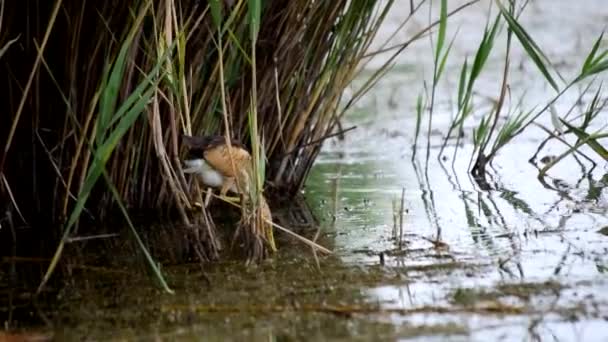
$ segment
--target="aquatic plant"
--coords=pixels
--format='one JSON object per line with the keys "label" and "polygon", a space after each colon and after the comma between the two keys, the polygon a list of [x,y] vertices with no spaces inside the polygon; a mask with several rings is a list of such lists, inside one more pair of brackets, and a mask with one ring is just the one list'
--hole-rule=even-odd
{"label": "aquatic plant", "polygon": [[8,101],[1,101],[0,136],[2,149],[0,157],[0,191],[3,208],[19,213],[20,225],[31,227],[39,239],[53,238],[58,244],[40,288],[49,280],[72,236],[91,234],[89,223],[103,221],[117,213],[122,216],[161,285],[171,292],[156,263],[139,236],[130,214],[151,209],[156,215],[176,215],[192,232],[188,239],[201,260],[215,260],[219,254],[215,227],[208,211],[195,209],[200,193],[181,172],[179,135],[221,134],[246,144],[252,152],[255,173],[249,225],[264,225],[267,239],[272,241],[272,231],[262,217],[262,192],[297,195],[326,137],[339,132],[340,121],[347,109],[377,81],[385,67],[371,76],[363,88],[355,92],[347,105],[340,105],[343,91],[360,72],[362,61],[370,58],[368,48],[394,1],[241,1],[115,1],[93,2],[58,0],[39,2],[2,2],[0,14],[0,58],[1,88]]}
{"label": "aquatic plant", "polygon": [[[532,126],[540,127],[549,135],[548,139],[557,139],[568,147],[567,151],[543,167],[539,169],[539,177],[543,178],[548,170],[567,156],[573,153],[582,155],[595,165],[594,161],[583,153],[581,148],[586,146],[603,160],[608,160],[608,151],[599,140],[607,137],[606,125],[602,125],[598,118],[605,104],[601,84],[597,91],[588,109],[575,118],[569,118],[570,112],[561,117],[550,108],[575,86],[587,83],[585,90],[578,96],[579,101],[589,91],[594,80],[587,81],[608,70],[608,50],[599,51],[603,41],[603,32],[599,35],[585,59],[579,72],[570,80],[565,80],[554,63],[551,62],[540,46],[521,24],[519,18],[526,8],[528,1],[501,1],[497,0],[490,3],[497,11],[493,18],[489,17],[472,63],[465,57],[460,72],[455,103],[455,115],[446,133],[440,150],[437,156],[440,162],[445,160],[445,150],[449,139],[455,138],[456,142],[452,157],[452,168],[456,160],[465,121],[472,119],[474,112],[477,117],[472,134],[472,143],[474,148],[470,156],[469,170],[482,188],[490,187],[486,180],[487,167],[499,153],[504,148],[516,137]],[[514,39],[518,42],[542,77],[556,94],[546,102],[527,109],[523,107],[523,96],[513,101],[510,97],[509,76],[512,69],[511,60],[511,52]],[[504,44],[504,66],[502,70],[500,91],[490,110],[475,108],[472,100],[479,76],[486,67],[486,62],[498,44]],[[433,82],[430,99],[425,95],[420,95],[416,108],[416,117],[417,123],[414,143],[417,143],[424,108],[428,108],[431,117],[435,101],[434,90],[449,51],[449,47],[442,59],[438,57],[445,43],[445,35],[440,28],[435,43]],[[549,116],[554,127],[550,129],[544,126],[541,121]],[[569,134],[576,136],[576,141],[573,145],[564,138]],[[433,125],[429,116],[427,139],[430,143],[430,131]],[[445,4],[442,1],[440,9],[443,18]],[[600,130],[590,131],[599,122]],[[427,167],[428,165],[429,146],[427,142]],[[545,145],[546,140],[539,145],[539,151]]]}

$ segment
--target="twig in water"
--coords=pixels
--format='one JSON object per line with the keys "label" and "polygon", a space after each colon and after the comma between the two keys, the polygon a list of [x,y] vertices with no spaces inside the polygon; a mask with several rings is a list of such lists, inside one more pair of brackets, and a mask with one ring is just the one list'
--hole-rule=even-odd
{"label": "twig in water", "polygon": [[[307,239],[300,235],[293,232],[288,229],[281,226],[265,218],[264,219],[265,222],[270,224],[276,228],[288,234],[313,248],[314,250],[318,250],[327,254],[333,254],[332,251],[308,239]],[[214,194],[211,195],[215,197],[222,199],[226,202],[238,208],[241,208],[241,206],[233,202],[224,199]]]}
{"label": "twig in water", "polygon": [[399,220],[399,240],[398,245],[400,250],[402,248],[403,236],[403,222],[404,204],[405,188],[402,188],[401,203],[400,207]]}
{"label": "twig in water", "polygon": [[119,236],[119,234],[117,233],[110,233],[106,234],[102,234],[87,236],[75,237],[71,237],[67,238],[66,242],[70,243],[71,242],[75,242],[91,240],[95,239],[108,238]]}
{"label": "twig in water", "polygon": [[320,138],[305,144],[301,146],[299,146],[279,156],[279,158],[281,158],[294,153],[306,147],[320,143],[329,138],[344,134],[344,133],[348,132],[357,128],[357,126],[353,126],[346,129],[341,130],[337,132],[326,135]]}
{"label": "twig in water", "polygon": [[313,248],[313,249],[321,251],[327,254],[333,254],[333,252],[326,248],[322,246],[291,231],[271,221],[265,219],[265,221],[273,226],[299,240],[303,242]]}

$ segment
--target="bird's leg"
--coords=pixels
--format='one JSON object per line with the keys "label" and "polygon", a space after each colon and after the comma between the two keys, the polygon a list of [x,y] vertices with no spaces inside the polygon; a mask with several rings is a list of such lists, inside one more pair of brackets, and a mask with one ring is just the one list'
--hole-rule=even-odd
{"label": "bird's leg", "polygon": [[226,196],[226,195],[228,191],[234,184],[234,178],[230,177],[231,178],[226,178],[222,185],[220,192],[220,197],[225,200],[231,202],[238,202],[239,198],[235,196],[233,197]]}
{"label": "bird's leg", "polygon": [[224,181],[220,190],[220,195],[221,197],[225,197],[230,187],[232,182],[232,178],[226,178]]}

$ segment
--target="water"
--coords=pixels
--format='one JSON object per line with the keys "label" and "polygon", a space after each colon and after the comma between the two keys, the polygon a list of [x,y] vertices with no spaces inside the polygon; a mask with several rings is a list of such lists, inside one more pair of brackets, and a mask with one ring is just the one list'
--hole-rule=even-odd
{"label": "water", "polygon": [[[466,172],[472,147],[470,134],[477,121],[472,119],[465,126],[465,136],[452,167],[454,139],[448,145],[446,162],[440,164],[435,157],[451,119],[458,73],[465,55],[470,57],[477,47],[489,8],[486,0],[450,21],[449,38],[459,29],[444,75],[447,81],[438,88],[428,169],[425,164],[426,140],[421,138],[415,161],[411,162],[416,99],[433,67],[428,38],[409,47],[386,77],[367,94],[342,123],[343,127],[358,126],[342,140],[328,139],[303,192],[321,223],[320,243],[334,250],[334,255],[316,261],[308,248],[277,233],[280,254],[258,266],[245,267],[240,261],[226,261],[204,268],[210,284],[201,275],[199,264],[164,266],[175,295],[167,295],[149,284],[150,278],[132,271],[118,254],[123,248],[116,245],[115,267],[97,268],[73,263],[73,279],[66,281],[56,299],[36,313],[53,321],[54,328],[29,329],[55,339],[268,340],[321,340],[520,341],[524,340],[603,341],[608,339],[607,237],[596,232],[608,224],[607,164],[599,160],[595,169],[585,160],[580,165],[571,157],[550,171],[544,184],[537,179],[537,169],[528,161],[546,134],[534,127],[502,149],[489,171],[492,190],[482,191]],[[521,21],[567,78],[575,74],[608,16],[608,9],[601,0],[586,0],[583,5],[568,1],[531,1]],[[526,93],[523,103],[526,108],[546,102],[554,93],[514,40],[512,63],[519,66],[509,76],[513,100]],[[488,109],[499,91],[504,50],[499,43],[478,83],[476,106]],[[381,32],[376,47],[387,37],[409,11],[409,1],[397,2]],[[402,43],[427,24],[426,9],[388,44]],[[400,244],[393,234],[404,192],[403,238]],[[565,113],[578,97],[576,89],[556,104],[556,112]],[[565,150],[562,144],[551,142],[538,157],[557,155]],[[379,66],[387,55],[380,55],[369,64],[370,71]],[[608,122],[608,114],[602,113],[597,127]],[[315,231],[303,229],[299,232],[311,237]],[[465,2],[449,1],[451,7]],[[590,100],[585,96],[581,108]]]}
{"label": "water", "polygon": [[[378,264],[380,253],[385,255],[385,264],[396,269],[420,266],[407,284],[371,287],[367,293],[388,308],[408,309],[450,305],[451,296],[459,289],[494,292],[497,286],[535,284],[537,292],[523,300],[512,295],[494,294],[488,305],[527,307],[526,313],[489,315],[470,309],[460,313],[395,315],[390,322],[424,325],[452,323],[467,328],[466,340],[523,340],[535,338],[565,340],[606,340],[607,298],[606,266],[607,237],[596,232],[606,225],[608,175],[605,162],[598,158],[596,168],[586,161],[579,164],[571,157],[551,170],[544,184],[537,177],[538,170],[529,161],[546,135],[539,129],[531,128],[501,151],[490,170],[491,191],[482,191],[467,173],[472,148],[471,129],[480,121],[470,120],[453,166],[454,140],[448,145],[446,162],[437,162],[439,147],[452,119],[459,69],[465,57],[474,55],[486,17],[487,3],[467,10],[467,15],[450,22],[451,27],[460,29],[445,75],[448,84],[439,86],[430,144],[432,148],[427,172],[425,166],[425,138],[417,150],[418,157],[412,161],[415,121],[415,105],[423,78],[432,72],[428,39],[415,44],[398,60],[392,72],[360,102],[353,115],[343,122],[344,127],[359,126],[342,141],[335,139],[326,144],[306,190],[319,215],[325,218],[328,234],[334,234],[336,249],[345,263],[360,265]],[[598,2],[588,1],[581,7],[565,1],[533,2],[522,17],[523,24],[567,78],[574,76],[602,25],[590,18],[605,18],[608,13]],[[523,107],[545,104],[554,93],[516,42],[511,56],[513,65],[521,66],[510,74],[510,84],[514,100],[524,94]],[[491,108],[484,98],[498,98],[505,54],[494,52],[480,81],[477,106]],[[395,203],[399,205],[402,189],[405,199],[404,227],[406,246],[401,253],[393,236]],[[578,92],[574,91],[556,104],[557,113],[565,113],[576,100]],[[538,157],[558,155],[566,149],[558,143],[549,143]],[[560,283],[564,288],[553,293],[545,293],[546,281]],[[602,112],[596,128],[601,129],[608,121],[608,113]],[[386,27],[398,27],[399,15],[393,13]],[[432,266],[444,263],[450,271],[437,273]],[[386,59],[381,56],[370,65],[377,67]],[[442,251],[435,248],[433,241],[443,242]],[[579,106],[584,109],[589,100],[586,96]],[[576,307],[572,316],[563,313]],[[540,120],[551,128],[551,121]]]}

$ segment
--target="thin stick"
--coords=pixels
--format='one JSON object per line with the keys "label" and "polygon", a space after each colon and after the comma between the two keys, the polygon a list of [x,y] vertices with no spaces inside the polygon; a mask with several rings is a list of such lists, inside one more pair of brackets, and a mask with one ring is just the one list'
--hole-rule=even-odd
{"label": "thin stick", "polygon": [[12,202],[15,209],[25,224],[29,225],[27,221],[22,214],[18,206],[11,190],[8,182],[4,174],[0,173],[0,175],[4,184],[6,190]]}
{"label": "thin stick", "polygon": [[333,252],[326,248],[316,243],[297,234],[273,222],[266,219],[263,219],[268,223],[269,223],[280,230],[303,242],[313,248],[328,254],[333,254]]}
{"label": "thin stick", "polygon": [[235,180],[236,186],[240,194],[242,191],[242,186],[243,186],[240,182],[239,177],[236,176],[237,174],[236,168],[232,153],[231,134],[230,126],[228,118],[226,102],[225,83],[224,77],[223,62],[223,44],[222,40],[221,31],[218,27],[218,36],[219,44],[217,44],[218,52],[218,61],[220,80],[220,86],[221,100],[223,115],[223,119],[225,132],[225,136],[226,144],[228,148],[228,153],[232,169],[233,174],[235,174]]}
{"label": "thin stick", "polygon": [[400,249],[402,248],[403,236],[403,220],[405,193],[405,189],[403,186],[402,190],[399,219],[399,240],[398,244]]}
{"label": "thin stick", "polygon": [[[310,240],[305,238],[300,235],[293,232],[288,229],[281,226],[269,220],[263,219],[268,223],[282,231],[292,236],[310,246],[315,249],[323,252],[328,254],[332,254],[334,253],[330,250]],[[212,196],[220,199],[227,203],[228,203],[238,208],[241,208],[241,206],[231,201],[229,201],[217,195],[212,193]]]}
{"label": "thin stick", "polygon": [[[439,24],[440,20],[436,20],[428,26],[415,34],[408,40],[402,43],[394,45],[390,47],[374,51],[364,55],[363,58],[367,58],[390,51],[397,49],[398,51],[393,56],[397,56],[410,45],[424,36],[426,33]],[[447,16],[450,17],[468,7],[480,1],[481,0],[472,0],[460,6],[449,12],[448,12]],[[390,61],[394,59],[392,56]]]}
{"label": "thin stick", "polygon": [[346,129],[341,130],[337,132],[326,135],[320,138],[305,144],[301,146],[299,146],[287,152],[280,156],[281,158],[288,155],[292,154],[306,147],[320,143],[329,138],[344,134],[344,133],[348,132],[357,128],[357,126],[353,126]]}
{"label": "thin stick", "polygon": [[74,242],[91,240],[96,239],[109,238],[119,236],[119,234],[117,233],[110,233],[106,234],[102,234],[89,236],[73,237],[68,238],[67,241],[69,243]]}
{"label": "thin stick", "polygon": [[41,61],[44,50],[48,40],[60,7],[61,7],[62,0],[58,0],[56,3],[50,18],[49,23],[38,54],[37,54],[35,62],[25,87],[14,119],[12,124],[0,162],[0,173],[3,173],[3,169],[8,152],[10,149],[12,141],[14,135],[24,107],[30,88],[39,65]]}

